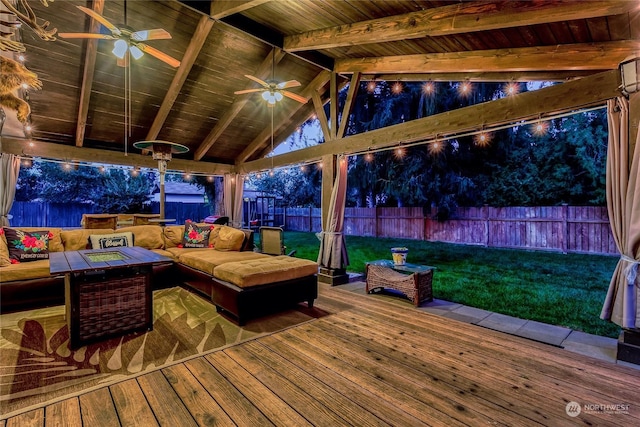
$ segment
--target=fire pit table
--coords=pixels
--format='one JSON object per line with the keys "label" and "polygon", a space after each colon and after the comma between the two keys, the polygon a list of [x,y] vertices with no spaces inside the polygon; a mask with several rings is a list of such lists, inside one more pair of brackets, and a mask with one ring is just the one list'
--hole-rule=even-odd
{"label": "fire pit table", "polygon": [[70,336],[70,347],[75,348],[96,341],[133,332],[151,330],[153,325],[151,274],[153,265],[172,261],[171,259],[140,247],[116,247],[118,248],[57,252],[50,253],[50,271],[52,275],[65,274],[65,292],[66,314]]}

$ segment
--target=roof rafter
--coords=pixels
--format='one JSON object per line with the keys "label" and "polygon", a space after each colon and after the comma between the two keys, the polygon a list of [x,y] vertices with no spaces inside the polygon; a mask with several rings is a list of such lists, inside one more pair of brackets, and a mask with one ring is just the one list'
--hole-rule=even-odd
{"label": "roof rafter", "polygon": [[210,14],[213,19],[220,19],[230,15],[236,14],[273,0],[217,0],[215,1],[211,1],[211,9]]}
{"label": "roof rafter", "polygon": [[416,38],[473,32],[570,20],[583,19],[624,13],[639,8],[638,3],[627,1],[594,1],[582,2],[562,0],[553,1],[514,1],[492,2],[487,1],[467,2],[399,15],[337,26],[284,37],[284,49],[291,52],[304,50],[323,49],[373,43],[379,43]]}
{"label": "roof rafter", "polygon": [[152,124],[147,134],[146,140],[152,140],[156,139],[174,104],[210,32],[215,21],[206,16],[202,16],[199,21],[183,57],[180,65],[174,77]]}
{"label": "roof rafter", "polygon": [[335,71],[339,73],[359,72],[364,73],[411,73],[512,72],[574,70],[602,70],[615,69],[622,60],[640,50],[640,41],[627,40],[599,43],[588,43],[506,49],[498,49],[460,52],[346,59],[336,60]]}
{"label": "roof rafter", "polygon": [[[221,118],[196,150],[194,156],[194,160],[201,160],[239,113],[251,97],[245,96],[237,96],[231,106]],[[272,63],[277,64],[284,58],[285,52],[278,48],[274,47],[265,58],[254,74],[258,78],[263,79],[267,78],[272,69]],[[247,83],[244,89],[250,89],[255,88],[255,83],[251,81]]]}
{"label": "roof rafter", "polygon": [[[78,148],[83,146],[91,94],[94,76],[97,55],[98,39],[87,40],[87,45],[85,53],[84,68],[79,102],[78,115],[76,127],[76,137],[75,144]],[[93,11],[102,14],[104,6],[104,0],[97,0],[93,2]],[[95,33],[99,32],[101,24],[92,17],[91,22],[90,31]]]}

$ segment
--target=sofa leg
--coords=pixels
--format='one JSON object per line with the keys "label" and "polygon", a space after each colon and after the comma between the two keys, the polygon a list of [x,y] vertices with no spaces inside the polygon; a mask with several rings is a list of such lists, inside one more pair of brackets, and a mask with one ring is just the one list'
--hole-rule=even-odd
{"label": "sofa leg", "polygon": [[309,309],[313,308],[314,304],[314,299],[310,299],[309,301],[308,299],[308,308],[311,308]]}

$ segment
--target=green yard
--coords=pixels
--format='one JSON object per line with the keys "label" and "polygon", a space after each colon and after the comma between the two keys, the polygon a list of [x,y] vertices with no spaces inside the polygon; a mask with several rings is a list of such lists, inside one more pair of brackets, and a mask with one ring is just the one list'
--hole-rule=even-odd
{"label": "green yard", "polygon": [[[390,239],[346,236],[351,264],[347,271],[364,272],[365,261],[391,258],[389,248],[396,246],[405,246],[409,248],[408,262],[433,266],[437,268],[434,276],[433,289],[435,298],[442,299],[470,306],[517,317],[566,327],[588,333],[617,338],[620,329],[617,325],[600,319],[599,314],[618,258],[609,256],[585,255],[489,248],[401,239]],[[285,242],[288,248],[297,250],[296,257],[317,260],[319,241],[313,233],[285,232]]]}

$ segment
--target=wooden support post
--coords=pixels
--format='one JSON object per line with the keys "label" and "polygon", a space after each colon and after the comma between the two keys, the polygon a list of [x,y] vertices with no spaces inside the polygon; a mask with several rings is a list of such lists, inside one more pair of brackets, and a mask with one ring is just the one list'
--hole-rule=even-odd
{"label": "wooden support post", "polygon": [[[334,181],[337,173],[338,163],[337,156],[333,155],[327,155],[322,157],[322,178],[321,201],[321,215],[322,231],[326,230],[328,226],[329,209]],[[319,271],[318,278],[318,282],[323,283],[327,283],[333,286],[348,283],[349,279],[345,269],[342,268],[338,269],[328,268],[321,265]]]}

